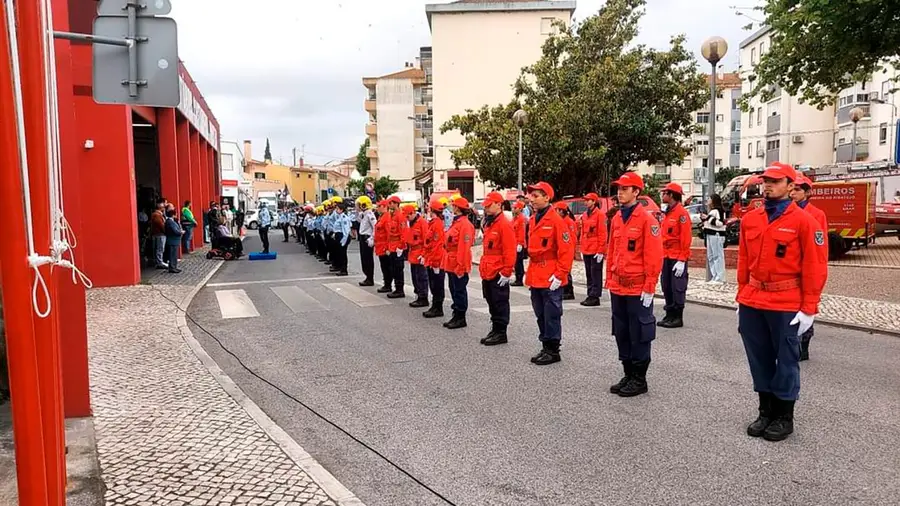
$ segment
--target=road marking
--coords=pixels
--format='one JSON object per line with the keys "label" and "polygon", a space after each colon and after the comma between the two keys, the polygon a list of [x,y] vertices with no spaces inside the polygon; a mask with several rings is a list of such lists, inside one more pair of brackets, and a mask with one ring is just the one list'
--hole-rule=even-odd
{"label": "road marking", "polygon": [[355,303],[360,307],[373,307],[377,306],[390,305],[390,301],[385,298],[380,297],[355,286],[345,283],[328,283],[330,284],[322,284],[327,288]]}
{"label": "road marking", "polygon": [[302,313],[329,310],[317,300],[298,287],[293,286],[279,286],[270,288],[282,301],[285,305],[289,307],[293,313]]}
{"label": "road marking", "polygon": [[[311,281],[333,280],[336,276],[324,276],[320,277],[293,278],[287,279],[276,279],[232,282],[211,283],[205,286],[213,288],[220,287],[238,286],[245,285],[270,284],[292,283],[296,282]],[[362,278],[362,275],[355,275],[353,276],[349,276],[349,278]]]}
{"label": "road marking", "polygon": [[222,318],[227,319],[259,317],[260,315],[253,303],[244,290],[221,290],[215,292],[222,316]]}
{"label": "road marking", "polygon": [[[582,306],[578,303],[567,303],[563,305],[564,312],[574,310],[589,310],[598,309],[604,307],[609,307],[609,304],[603,305],[601,300],[601,306],[589,307]],[[532,313],[534,308],[530,305],[510,305],[510,313]],[[484,314],[489,314],[489,307],[477,307],[471,309],[476,312]]]}

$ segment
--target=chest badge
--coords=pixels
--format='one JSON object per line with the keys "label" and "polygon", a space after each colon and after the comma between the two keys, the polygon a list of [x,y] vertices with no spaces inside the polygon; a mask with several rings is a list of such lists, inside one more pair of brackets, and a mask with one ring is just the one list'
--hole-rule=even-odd
{"label": "chest badge", "polygon": [[825,235],[823,231],[819,230],[818,229],[815,233],[815,241],[816,245],[821,246],[825,245]]}
{"label": "chest badge", "polygon": [[660,228],[658,225],[651,225],[650,230],[652,235],[655,236],[659,236]]}
{"label": "chest badge", "polygon": [[679,222],[683,224],[686,223],[687,219],[686,216],[683,215],[679,217]]}
{"label": "chest badge", "polygon": [[568,243],[570,239],[570,236],[568,232],[564,232],[562,235],[562,238],[565,243]]}

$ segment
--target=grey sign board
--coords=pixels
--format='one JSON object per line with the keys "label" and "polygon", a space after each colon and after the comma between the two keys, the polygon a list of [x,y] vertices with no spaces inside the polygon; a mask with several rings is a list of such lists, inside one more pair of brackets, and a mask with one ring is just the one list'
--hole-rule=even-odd
{"label": "grey sign board", "polygon": [[98,11],[98,16],[128,16],[127,7],[130,3],[135,4],[140,7],[136,11],[136,15],[141,17],[146,16],[161,16],[168,15],[171,11],[171,4],[170,0],[100,0]]}
{"label": "grey sign board", "polygon": [[[129,48],[103,44],[93,44],[93,98],[99,103],[177,107],[180,99],[177,40],[177,24],[172,18],[144,18],[136,20],[136,45],[137,71],[136,80],[140,83],[137,88],[137,96],[131,96],[129,88]],[[128,38],[128,17],[96,17],[93,27],[93,35],[121,39]]]}

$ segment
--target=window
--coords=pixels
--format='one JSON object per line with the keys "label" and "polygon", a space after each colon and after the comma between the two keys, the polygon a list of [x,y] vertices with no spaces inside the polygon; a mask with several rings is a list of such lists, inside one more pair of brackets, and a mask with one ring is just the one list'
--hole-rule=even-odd
{"label": "window", "polygon": [[722,137],[716,137],[715,140],[716,145],[723,144],[724,140],[724,138]]}
{"label": "window", "polygon": [[760,43],[759,54],[761,58],[764,53],[765,53],[765,43],[764,41]]}
{"label": "window", "polygon": [[708,158],[703,158],[701,161],[701,166],[704,168],[708,168]]}
{"label": "window", "polygon": [[696,116],[696,122],[702,124],[708,124],[709,122],[709,113],[697,113]]}
{"label": "window", "polygon": [[423,100],[422,89],[421,87],[415,87],[414,90],[414,103],[418,105],[419,105],[423,104]]}
{"label": "window", "polygon": [[719,122],[723,122],[724,120],[724,115],[721,114],[717,114],[716,117],[716,121]]}
{"label": "window", "polygon": [[697,140],[696,143],[697,146],[707,146],[709,145],[709,141],[707,140]]}
{"label": "window", "polygon": [[221,156],[221,166],[222,170],[233,170],[233,154],[222,153]]}
{"label": "window", "polygon": [[312,179],[312,174],[308,174],[308,179]]}
{"label": "window", "polygon": [[761,106],[758,110],[757,108],[757,114],[756,125],[759,126],[761,125],[762,109],[762,107]]}
{"label": "window", "polygon": [[300,178],[300,174],[298,172],[296,175],[295,173],[295,178]]}
{"label": "window", "polygon": [[719,167],[722,166],[722,160],[720,159],[715,159],[715,166]]}
{"label": "window", "polygon": [[777,140],[772,140],[767,142],[767,150],[770,151],[778,149],[780,149],[780,140],[776,139]]}
{"label": "window", "polygon": [[760,141],[756,141],[756,150],[757,156],[762,157],[761,148],[761,143]]}
{"label": "window", "polygon": [[888,80],[885,80],[881,85],[881,98],[887,101],[891,90],[892,90],[892,81]]}
{"label": "window", "polygon": [[737,110],[739,109],[738,104],[738,99],[734,98],[732,98],[731,103],[731,109],[733,110]]}
{"label": "window", "polygon": [[751,159],[752,157],[752,143],[748,143],[747,153],[748,157],[748,159]]}
{"label": "window", "polygon": [[692,189],[692,187],[691,183],[684,183],[683,185],[682,183],[682,188],[685,193],[690,193]]}
{"label": "window", "polygon": [[254,175],[254,179],[266,179],[266,175],[265,172],[255,172]]}
{"label": "window", "polygon": [[767,104],[767,116],[776,116],[780,114],[781,99],[777,99]]}
{"label": "window", "polygon": [[751,48],[751,54],[750,58],[751,60],[751,64],[756,64],[756,48]]}
{"label": "window", "polygon": [[733,119],[731,122],[731,132],[740,132],[741,130],[741,123],[739,119]]}
{"label": "window", "polygon": [[887,140],[887,123],[881,123],[879,127],[879,143],[883,145],[884,144],[886,144]]}
{"label": "window", "polygon": [[557,32],[556,28],[553,24],[555,18],[549,17],[541,18],[541,23],[540,27],[542,35],[555,35]]}
{"label": "window", "polygon": [[749,112],[748,119],[748,127],[752,127],[753,125],[753,120],[755,109],[756,108],[751,108]]}
{"label": "window", "polygon": [[733,143],[735,144],[731,144],[731,149],[730,154],[733,155],[739,155],[740,153],[740,144]]}

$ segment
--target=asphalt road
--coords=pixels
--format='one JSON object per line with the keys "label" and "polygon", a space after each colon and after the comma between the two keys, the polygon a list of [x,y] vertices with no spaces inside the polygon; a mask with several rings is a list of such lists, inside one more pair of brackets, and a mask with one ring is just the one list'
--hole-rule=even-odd
{"label": "asphalt road", "polygon": [[[228,262],[194,300],[188,312],[256,371],[368,444],[458,505],[623,505],[896,504],[900,484],[900,339],[818,326],[810,362],[803,363],[801,400],[797,404],[795,435],[775,444],[745,436],[745,425],[755,418],[756,402],[733,311],[689,305],[686,328],[659,333],[649,374],[650,394],[626,400],[606,391],[620,376],[607,299],[601,308],[565,310],[562,363],[542,368],[528,363],[537,348],[536,328],[525,289],[514,291],[510,344],[487,349],[477,343],[489,330],[489,316],[473,309],[484,308],[478,279],[470,284],[469,328],[451,332],[406,305],[412,298],[372,307],[360,307],[325,284],[346,282],[355,286],[360,277],[330,279],[325,266],[306,255],[298,245],[272,242],[280,257],[272,262]],[[228,375],[311,454],[369,506],[447,504],[354,441],[242,369],[216,342],[195,327],[195,335]],[[243,289],[261,316],[223,320],[215,291]],[[296,285],[312,302],[295,314],[270,288]],[[249,251],[259,247],[256,237],[247,240]],[[353,256],[351,271],[360,272]]]}

